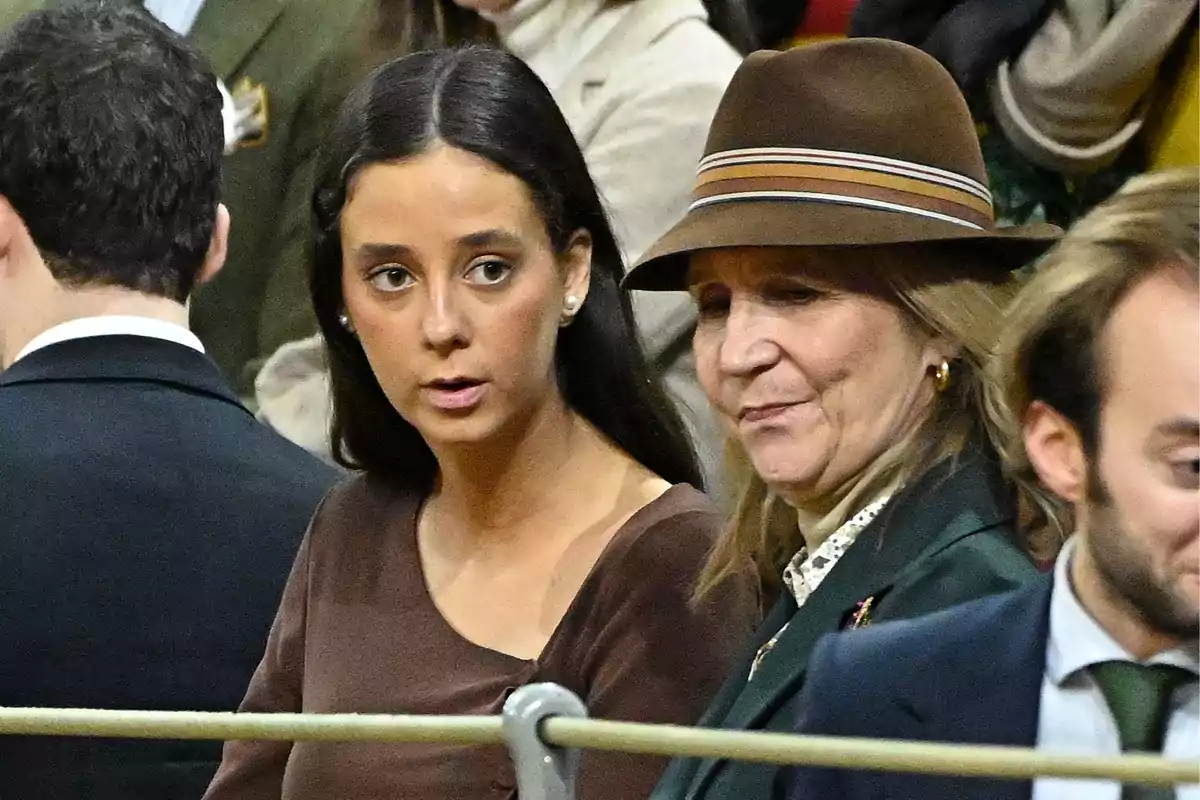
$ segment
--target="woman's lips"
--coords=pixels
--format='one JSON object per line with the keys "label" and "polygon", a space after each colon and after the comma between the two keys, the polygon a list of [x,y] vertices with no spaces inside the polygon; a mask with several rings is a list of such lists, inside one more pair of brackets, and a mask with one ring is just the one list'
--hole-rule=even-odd
{"label": "woman's lips", "polygon": [[796,407],[799,403],[787,402],[789,403],[772,403],[743,407],[739,412],[739,422],[762,422],[776,419]]}
{"label": "woman's lips", "polygon": [[463,411],[470,410],[478,406],[482,401],[486,392],[488,384],[482,381],[462,380],[460,381],[434,382],[423,386],[422,389],[431,405],[443,411]]}

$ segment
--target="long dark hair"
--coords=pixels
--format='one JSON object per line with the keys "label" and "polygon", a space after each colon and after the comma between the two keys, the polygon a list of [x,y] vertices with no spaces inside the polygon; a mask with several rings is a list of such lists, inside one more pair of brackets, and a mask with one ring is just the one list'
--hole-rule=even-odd
{"label": "long dark hair", "polygon": [[[451,0],[375,0],[369,34],[370,50],[380,62],[389,57],[432,48],[498,41],[494,27],[474,11],[460,7]],[[743,56],[761,47],[761,38],[753,14],[746,0],[702,0],[709,17],[709,26]],[[614,5],[639,0],[610,0]]]}
{"label": "long dark hair", "polygon": [[530,191],[556,252],[564,255],[575,232],[585,228],[592,238],[592,269],[586,301],[571,325],[560,330],[556,352],[557,377],[567,404],[643,465],[669,481],[702,487],[701,473],[680,416],[644,360],[636,333],[630,299],[618,286],[624,271],[620,252],[578,145],[548,90],[522,61],[498,49],[477,45],[458,49],[421,52],[384,64],[347,98],[320,162],[314,195],[315,237],[309,288],[328,351],[333,397],[332,443],[337,462],[407,486],[427,486],[437,466],[416,429],[403,419],[386,398],[357,339],[340,324],[342,260],[339,219],[352,178],[367,165],[413,158],[438,141],[486,159],[522,181]]}

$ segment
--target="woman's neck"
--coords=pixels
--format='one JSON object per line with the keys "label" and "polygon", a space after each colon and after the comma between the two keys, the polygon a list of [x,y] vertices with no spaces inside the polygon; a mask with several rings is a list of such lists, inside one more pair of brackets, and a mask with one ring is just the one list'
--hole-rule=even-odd
{"label": "woman's neck", "polygon": [[868,458],[864,467],[832,488],[827,487],[806,497],[794,496],[787,499],[796,512],[798,525],[810,554],[842,525],[857,513],[879,499],[895,494],[904,483],[907,472],[905,465],[910,458],[917,438],[923,435],[923,425],[927,418],[926,405],[918,403],[910,420],[890,444]]}
{"label": "woman's neck", "polygon": [[556,397],[540,409],[523,425],[515,426],[512,432],[478,444],[434,449],[439,469],[438,481],[428,504],[440,514],[449,514],[458,520],[462,529],[480,534],[516,528],[554,503],[554,494],[546,488],[562,484],[564,477],[577,471],[575,461],[596,461],[600,437],[585,421],[567,407],[561,397]]}
{"label": "woman's neck", "polygon": [[793,506],[797,516],[797,520],[807,551],[811,554],[836,531],[856,514],[871,504],[896,492],[900,484],[898,477],[879,486],[879,474],[864,473],[842,486],[837,492],[810,503],[802,503]]}

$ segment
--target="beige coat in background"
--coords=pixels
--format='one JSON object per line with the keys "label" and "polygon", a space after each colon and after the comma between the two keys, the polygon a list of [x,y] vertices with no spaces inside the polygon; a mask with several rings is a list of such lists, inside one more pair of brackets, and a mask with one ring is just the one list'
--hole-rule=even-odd
{"label": "beige coat in background", "polygon": [[[695,170],[717,105],[741,57],[709,27],[701,0],[635,0],[628,13],[571,72],[555,96],[582,149],[609,213],[627,264],[632,262],[682,216],[690,202]],[[721,497],[719,477],[723,436],[696,379],[689,339],[696,315],[690,299],[683,293],[637,293],[634,298],[636,315],[648,356],[663,370],[667,386],[680,405],[693,436],[714,497]],[[285,435],[308,449],[328,457],[329,383],[319,336],[285,345],[269,360],[257,380],[257,398],[262,419]]]}

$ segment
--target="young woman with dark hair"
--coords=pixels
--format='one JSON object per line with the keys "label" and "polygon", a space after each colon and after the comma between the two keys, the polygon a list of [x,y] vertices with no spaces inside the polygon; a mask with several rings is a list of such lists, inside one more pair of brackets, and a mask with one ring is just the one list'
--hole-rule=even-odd
{"label": "young woman with dark hair", "polygon": [[[372,52],[400,55],[422,49],[484,41],[495,42],[524,61],[548,87],[571,128],[602,197],[624,259],[630,263],[685,213],[691,201],[695,171],[717,104],[741,58],[755,43],[744,0],[375,0]],[[639,296],[634,309],[644,349],[687,421],[711,490],[718,495],[722,437],[696,379],[690,352],[690,332],[696,318],[692,304],[682,293]],[[288,344],[263,366],[256,397],[264,420],[288,437],[323,456],[329,453],[327,385],[319,337]]]}
{"label": "young woman with dark hair", "polygon": [[[317,513],[298,557],[261,665],[241,709],[248,711],[496,714],[511,690],[529,682],[554,681],[577,692],[597,718],[692,723],[755,622],[757,604],[745,581],[735,581],[700,605],[689,604],[690,591],[721,522],[711,503],[692,487],[701,481],[681,421],[645,364],[638,347],[629,300],[618,288],[623,263],[581,154],[549,92],[522,61],[479,46],[413,55],[386,65],[348,99],[328,147],[314,197],[317,234],[311,289],[331,365],[337,461],[364,473],[334,490]],[[502,746],[232,742],[208,798],[470,798],[515,795],[514,771]],[[659,759],[596,753],[584,757],[581,798],[644,798],[664,765]]]}

